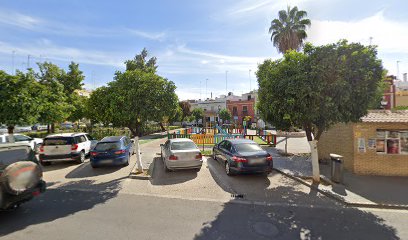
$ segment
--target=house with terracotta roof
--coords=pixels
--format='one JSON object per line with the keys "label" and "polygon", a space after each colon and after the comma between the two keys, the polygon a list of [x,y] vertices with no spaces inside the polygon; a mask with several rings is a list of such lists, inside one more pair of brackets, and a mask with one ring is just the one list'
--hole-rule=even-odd
{"label": "house with terracotta roof", "polygon": [[319,159],[328,161],[330,152],[344,156],[344,168],[357,174],[366,175],[397,176],[408,176],[408,111],[371,110],[366,116],[362,117],[359,123],[338,124],[323,133],[318,143]]}

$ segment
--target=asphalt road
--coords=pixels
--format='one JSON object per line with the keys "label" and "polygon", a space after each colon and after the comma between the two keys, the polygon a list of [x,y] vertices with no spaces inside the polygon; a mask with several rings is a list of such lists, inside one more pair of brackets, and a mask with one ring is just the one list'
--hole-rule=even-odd
{"label": "asphalt road", "polygon": [[152,180],[139,180],[127,178],[135,160],[128,167],[91,169],[88,161],[80,165],[66,163],[53,165],[45,168],[44,178],[50,185],[46,193],[29,202],[16,211],[0,213],[0,239],[184,239],[399,239],[408,239],[408,211],[386,210],[372,210],[347,208],[278,173],[267,175],[247,175],[231,177],[226,176],[222,166],[210,158],[204,164],[200,171],[181,171],[165,173],[159,157],[151,160],[155,168]]}

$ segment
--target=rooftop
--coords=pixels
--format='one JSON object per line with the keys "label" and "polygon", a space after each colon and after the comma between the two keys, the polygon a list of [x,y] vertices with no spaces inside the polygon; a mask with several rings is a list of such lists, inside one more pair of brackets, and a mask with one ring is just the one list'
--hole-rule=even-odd
{"label": "rooftop", "polygon": [[360,119],[362,120],[360,121],[365,122],[371,123],[378,122],[391,122],[404,123],[408,123],[408,110],[400,110],[396,111],[384,110],[370,110],[368,114]]}

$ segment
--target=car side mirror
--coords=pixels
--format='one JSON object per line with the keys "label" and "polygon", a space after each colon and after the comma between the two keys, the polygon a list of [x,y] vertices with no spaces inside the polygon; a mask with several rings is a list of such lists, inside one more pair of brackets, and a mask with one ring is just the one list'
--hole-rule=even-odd
{"label": "car side mirror", "polygon": [[135,140],[133,139],[129,140],[133,143],[135,143]]}
{"label": "car side mirror", "polygon": [[160,147],[163,147],[164,145],[165,144],[160,144]]}

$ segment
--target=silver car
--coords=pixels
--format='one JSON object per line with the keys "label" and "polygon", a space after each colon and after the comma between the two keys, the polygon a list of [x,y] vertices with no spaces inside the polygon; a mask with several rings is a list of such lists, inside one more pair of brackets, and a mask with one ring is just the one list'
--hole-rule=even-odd
{"label": "silver car", "polygon": [[166,144],[161,144],[161,154],[164,165],[165,170],[168,171],[179,169],[200,169],[202,165],[203,160],[202,159],[202,155],[200,151],[196,145],[192,140],[184,138],[180,138],[178,139],[173,139],[167,140]]}

